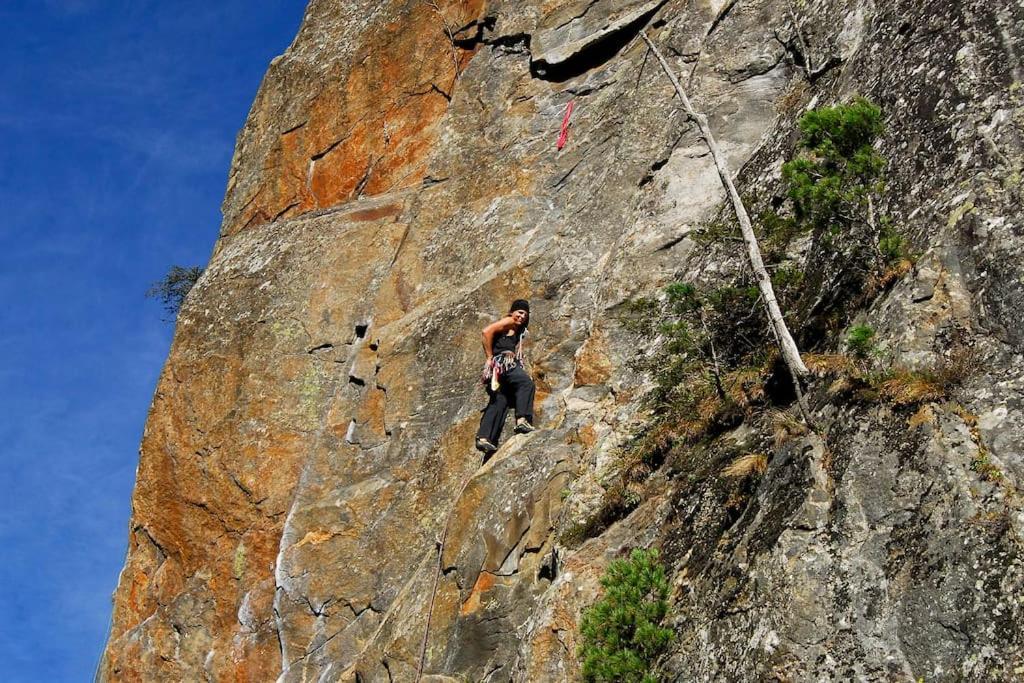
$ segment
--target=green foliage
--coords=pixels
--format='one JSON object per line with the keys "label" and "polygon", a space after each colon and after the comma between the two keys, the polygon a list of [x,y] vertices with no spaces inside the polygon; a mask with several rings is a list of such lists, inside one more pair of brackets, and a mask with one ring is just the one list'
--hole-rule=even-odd
{"label": "green foliage", "polygon": [[756,285],[741,286],[727,285],[709,292],[706,296],[706,302],[715,312],[736,311],[743,311],[757,303],[760,296],[760,291]]}
{"label": "green foliage", "polygon": [[587,517],[560,533],[561,543],[572,548],[597,535],[628,514],[645,498],[645,481],[671,457],[679,457],[695,444],[711,440],[718,434],[739,424],[755,407],[764,403],[766,383],[774,363],[764,319],[756,286],[729,286],[704,292],[687,283],[675,283],[666,288],[662,300],[644,299],[628,303],[620,321],[634,331],[646,331],[654,348],[633,364],[636,370],[650,373],[656,384],[643,400],[653,416],[643,429],[617,451],[613,466],[601,482],[604,489],[599,506]]}
{"label": "green foliage", "polygon": [[668,581],[656,550],[634,549],[629,558],[612,561],[601,580],[605,596],[583,612],[580,627],[582,641],[578,653],[582,661],[583,681],[603,683],[654,683],[659,679],[651,670],[657,658],[667,648],[672,636],[672,630],[661,626],[667,612]]}
{"label": "green foliage", "polygon": [[736,224],[730,222],[724,218],[718,218],[706,224],[702,227],[691,234],[692,237],[698,244],[707,245],[722,241],[726,239],[733,238],[740,239],[738,235],[738,228]]}
{"label": "green foliage", "polygon": [[978,455],[971,461],[971,469],[979,474],[980,478],[985,481],[993,482],[993,483],[1001,481],[1005,476],[1001,470],[991,460],[987,451],[979,450]]}
{"label": "green foliage", "polygon": [[876,208],[881,205],[886,160],[875,148],[875,143],[884,132],[881,109],[864,98],[857,98],[849,102],[807,111],[799,118],[800,139],[793,157],[782,166],[783,188],[788,199],[785,209],[763,211],[758,222],[768,262],[777,264],[786,260],[792,239],[808,233],[811,237],[802,268],[803,280],[779,296],[806,348],[813,348],[847,326],[853,310],[884,289],[911,266],[904,240]]}
{"label": "green foliage", "polygon": [[656,385],[649,399],[660,411],[692,415],[697,404],[711,391],[720,393],[721,373],[731,368],[744,365],[753,351],[761,346],[764,327],[758,302],[760,295],[758,288],[752,285],[728,285],[712,290],[702,291],[690,284],[677,282],[666,286],[664,298],[652,306],[649,301],[645,304],[649,322],[656,321],[656,326],[649,327],[658,334],[659,346],[652,363]]}
{"label": "green foliage", "polygon": [[846,160],[854,162],[858,168],[878,170],[868,148],[883,131],[880,108],[862,97],[857,97],[849,104],[818,108],[809,111],[801,117],[799,124],[802,134],[801,145],[828,161]]}
{"label": "green foliage", "polygon": [[[759,301],[760,293],[757,287],[742,281],[715,289],[702,290],[689,283],[674,283],[665,288],[662,299],[643,299],[627,304],[623,324],[650,339],[655,348],[637,364],[637,370],[650,372],[655,385],[644,399],[656,418],[626,449],[638,451],[623,459],[628,462],[640,461],[653,467],[660,463],[675,444],[694,443],[720,430],[734,426],[749,407],[762,399],[765,368],[771,365],[769,349],[773,346]],[[776,269],[775,277],[784,290],[797,287],[803,275],[795,268]],[[636,483],[637,478],[627,478],[626,488]]]}
{"label": "green foliage", "polygon": [[665,290],[670,306],[676,311],[682,313],[689,312],[695,310],[700,304],[696,289],[692,284],[677,282],[667,286]]}
{"label": "green foliage", "polygon": [[[623,326],[648,339],[652,347],[634,367],[641,372],[650,372],[655,385],[644,399],[654,418],[617,455],[615,465],[602,484],[605,488],[600,506],[591,516],[563,532],[561,539],[567,545],[574,545],[597,534],[635,508],[645,494],[644,482],[671,454],[681,452],[679,446],[689,446],[714,437],[717,433],[736,426],[753,407],[765,401],[765,386],[774,359],[768,350],[772,347],[757,287],[741,281],[712,290],[702,290],[691,284],[678,282],[667,285],[660,299],[644,298],[625,303],[620,319]],[[776,277],[788,286],[799,282],[803,274],[793,269],[777,269]]]}
{"label": "green foliage", "polygon": [[884,131],[879,107],[859,97],[851,103],[811,110],[801,117],[799,125],[803,135],[800,142],[801,152],[797,157],[783,165],[783,177],[787,185],[787,193],[793,204],[796,222],[804,227],[827,228],[836,230],[856,219],[855,212],[866,203],[871,192],[881,189],[880,181],[886,160],[874,150],[873,143]]}
{"label": "green foliage", "polygon": [[797,267],[790,265],[783,265],[776,268],[771,275],[771,280],[778,300],[784,304],[798,297],[800,289],[804,281],[805,273]]}
{"label": "green foliage", "polygon": [[783,216],[772,210],[766,210],[760,214],[757,222],[761,229],[762,245],[768,258],[774,260],[784,257],[786,248],[794,238],[806,232],[809,226],[800,223],[794,218],[790,216]]}
{"label": "green foliage", "polygon": [[883,224],[879,237],[878,244],[878,248],[881,255],[886,264],[889,265],[897,263],[904,259],[910,259],[904,238],[898,233],[888,224]]}
{"label": "green foliage", "polygon": [[203,272],[203,267],[193,267],[187,268],[173,265],[163,279],[152,284],[145,294],[146,297],[159,299],[170,317],[166,322],[172,322],[176,316],[186,296]]}
{"label": "green foliage", "polygon": [[870,326],[861,324],[853,326],[850,330],[847,337],[846,344],[851,353],[859,358],[864,359],[871,355],[875,349],[874,339],[876,334],[874,329]]}
{"label": "green foliage", "polygon": [[624,329],[644,337],[650,337],[656,334],[661,314],[661,302],[653,298],[642,298],[629,300],[624,303],[622,312],[618,318]]}

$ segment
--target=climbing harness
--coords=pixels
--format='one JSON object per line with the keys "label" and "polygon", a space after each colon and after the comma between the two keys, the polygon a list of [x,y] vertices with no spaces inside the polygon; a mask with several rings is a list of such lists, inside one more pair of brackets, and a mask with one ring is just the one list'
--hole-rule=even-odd
{"label": "climbing harness", "polygon": [[500,384],[500,378],[514,370],[519,361],[515,353],[511,351],[505,351],[496,355],[489,361],[485,367],[485,384],[488,385],[491,391],[498,391]]}
{"label": "climbing harness", "polygon": [[567,105],[561,126],[560,133],[557,143],[557,149],[561,151],[567,142],[568,137],[569,123],[571,115],[574,109],[574,100],[570,100]]}
{"label": "climbing harness", "polygon": [[491,360],[486,362],[481,376],[481,383],[492,391],[499,391],[501,376],[510,373],[518,365],[525,367],[523,352],[523,338],[528,334],[525,329],[521,334],[518,342],[515,351],[503,351],[493,356]]}

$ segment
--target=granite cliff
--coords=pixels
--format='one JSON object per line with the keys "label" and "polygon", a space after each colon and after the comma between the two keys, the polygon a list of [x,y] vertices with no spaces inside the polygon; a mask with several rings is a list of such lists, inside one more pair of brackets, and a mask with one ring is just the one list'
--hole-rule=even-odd
{"label": "granite cliff", "polygon": [[[1020,210],[1024,135],[1024,6],[1012,0],[923,3],[916,0],[564,0],[311,0],[295,42],[270,67],[238,139],[223,206],[224,222],[210,263],[182,307],[142,440],[128,546],[98,680],[414,681],[429,613],[422,680],[561,681],[579,677],[577,616],[598,594],[603,567],[627,547],[659,547],[671,575],[673,644],[658,666],[666,680],[1019,680],[1024,674],[1022,499],[1024,424],[1024,219]],[[712,127],[752,208],[781,205],[780,166],[793,152],[802,111],[862,95],[884,112],[887,183],[878,208],[913,248],[914,261],[850,313],[876,330],[879,352],[892,367],[929,368],[967,354],[971,368],[942,394],[914,401],[851,399],[821,373],[806,388],[817,431],[771,439],[770,414],[792,408],[785,391],[765,389],[755,407],[699,445],[670,449],[615,515],[594,526],[624,449],[650,421],[642,399],[653,380],[636,362],[648,344],[622,323],[627,304],[675,282],[733,283],[746,268],[710,155],[639,34],[642,29],[663,49]],[[538,433],[511,437],[485,465],[471,446],[481,407],[479,330],[517,296],[533,301],[529,362],[537,384]],[[720,472],[738,452],[766,452],[767,470],[737,483]],[[842,349],[840,330],[795,329],[805,351],[826,355]],[[825,268],[830,258],[797,239],[787,258],[808,268]],[[575,101],[568,146],[554,148],[568,101]],[[447,528],[439,573],[436,542]]]}

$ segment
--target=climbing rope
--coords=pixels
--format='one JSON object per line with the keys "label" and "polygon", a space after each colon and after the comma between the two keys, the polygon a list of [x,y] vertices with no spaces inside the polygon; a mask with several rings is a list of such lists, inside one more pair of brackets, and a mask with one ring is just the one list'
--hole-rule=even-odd
{"label": "climbing rope", "polygon": [[[469,483],[481,468],[477,468],[464,480],[451,508],[447,514],[440,539],[436,541],[437,551],[437,565],[428,606],[427,619],[422,640],[416,674],[415,683],[421,680],[432,618],[433,609],[440,577],[443,572],[443,554],[451,518],[455,511]],[[518,364],[524,365],[523,348],[523,338],[526,334],[525,329],[520,336],[515,352],[507,352],[495,355],[491,362],[486,364],[482,381],[484,385],[494,381],[502,374],[509,372]],[[573,107],[571,102],[567,113],[566,123]]]}
{"label": "climbing rope", "polygon": [[418,662],[415,682],[419,683],[422,673],[432,617],[432,612],[439,580],[443,570],[442,566],[444,549],[451,518],[466,488],[477,472],[479,467],[464,481],[446,518],[441,537],[437,542],[437,564],[428,608],[427,619]]}

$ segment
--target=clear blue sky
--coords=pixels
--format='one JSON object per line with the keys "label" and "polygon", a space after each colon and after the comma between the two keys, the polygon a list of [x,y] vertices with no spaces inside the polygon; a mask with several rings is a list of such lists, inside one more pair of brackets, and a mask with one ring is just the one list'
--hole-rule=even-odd
{"label": "clear blue sky", "polygon": [[126,547],[131,492],[145,417],[173,332],[157,302],[142,295],[172,265],[206,265],[221,221],[219,209],[235,139],[269,61],[288,46],[302,17],[306,0],[0,0],[0,455],[0,681],[82,681],[90,679],[106,636],[115,585]]}

